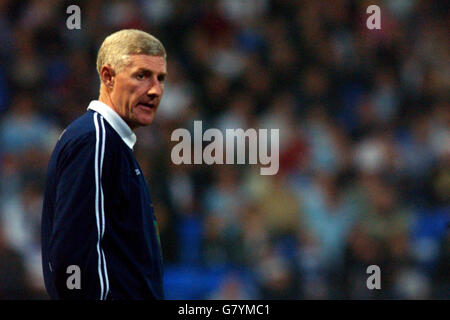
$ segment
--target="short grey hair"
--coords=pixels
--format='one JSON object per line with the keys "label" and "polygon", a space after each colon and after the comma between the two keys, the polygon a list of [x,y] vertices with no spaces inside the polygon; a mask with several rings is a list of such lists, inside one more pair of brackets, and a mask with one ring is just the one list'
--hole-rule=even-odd
{"label": "short grey hair", "polygon": [[115,72],[120,72],[127,64],[129,60],[129,56],[135,54],[143,54],[153,56],[160,56],[166,58],[166,52],[164,47],[160,41],[155,37],[148,33],[137,29],[125,29],[114,33],[105,38],[98,52],[96,64],[97,71],[101,79],[101,68],[105,65],[109,65],[117,71]]}

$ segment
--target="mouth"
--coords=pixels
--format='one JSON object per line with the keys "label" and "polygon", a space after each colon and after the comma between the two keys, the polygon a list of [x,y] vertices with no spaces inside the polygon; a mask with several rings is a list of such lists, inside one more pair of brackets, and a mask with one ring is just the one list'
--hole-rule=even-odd
{"label": "mouth", "polygon": [[139,102],[136,106],[147,110],[154,110],[156,107],[156,105],[152,103]]}

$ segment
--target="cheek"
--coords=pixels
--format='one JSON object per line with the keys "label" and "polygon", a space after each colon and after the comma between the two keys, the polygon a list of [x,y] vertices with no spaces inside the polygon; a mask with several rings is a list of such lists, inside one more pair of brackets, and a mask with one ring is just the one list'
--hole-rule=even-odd
{"label": "cheek", "polygon": [[127,97],[130,110],[131,109],[133,109],[141,97],[142,95],[138,87],[134,86],[130,86],[127,91],[128,92]]}
{"label": "cheek", "polygon": [[130,90],[129,86],[123,84],[119,84],[115,89],[115,95],[122,105],[125,104],[127,104],[127,100],[129,99],[130,95]]}

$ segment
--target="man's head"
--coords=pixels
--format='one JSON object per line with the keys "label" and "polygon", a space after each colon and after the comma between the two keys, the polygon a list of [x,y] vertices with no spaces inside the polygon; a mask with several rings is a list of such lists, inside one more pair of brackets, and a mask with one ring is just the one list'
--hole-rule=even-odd
{"label": "man's head", "polygon": [[105,39],[99,50],[97,58],[97,69],[100,79],[100,100],[112,107],[127,123],[133,129],[140,126],[148,125],[153,121],[155,113],[163,95],[166,72],[166,55],[165,48],[158,39],[143,31],[131,29],[125,29],[112,34]]}

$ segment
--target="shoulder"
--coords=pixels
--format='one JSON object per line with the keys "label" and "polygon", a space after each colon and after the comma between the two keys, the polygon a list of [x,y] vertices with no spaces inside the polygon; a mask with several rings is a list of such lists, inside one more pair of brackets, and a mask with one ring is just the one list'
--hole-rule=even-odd
{"label": "shoulder", "polygon": [[103,117],[98,113],[90,110],[72,122],[60,135],[59,142],[66,144],[66,143],[73,144],[85,144],[94,143],[98,141],[102,142],[106,140],[111,143],[115,143],[117,139],[111,127]]}
{"label": "shoulder", "polygon": [[112,154],[111,150],[117,150],[118,140],[112,129],[104,118],[99,113],[91,111],[89,111],[72,122],[61,134],[55,149],[56,152],[60,155],[59,158],[73,155],[80,152],[98,152],[102,151],[105,155],[110,155]]}

